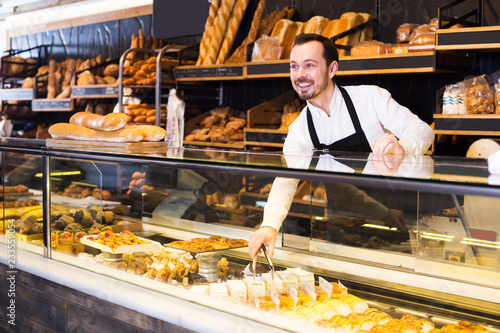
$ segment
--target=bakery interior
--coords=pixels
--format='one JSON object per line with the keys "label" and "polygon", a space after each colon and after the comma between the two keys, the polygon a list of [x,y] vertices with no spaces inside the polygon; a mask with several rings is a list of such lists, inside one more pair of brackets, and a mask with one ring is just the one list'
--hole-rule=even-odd
{"label": "bakery interior", "polygon": [[[492,0],[338,0],[334,1],[278,0],[163,0],[0,0],[0,154],[1,163],[0,284],[2,288],[0,330],[7,332],[139,331],[158,332],[500,332],[500,140],[500,2]],[[289,168],[281,150],[289,128],[304,106],[290,84],[289,58],[293,37],[300,32],[316,32],[333,39],[340,53],[338,85],[379,85],[434,129],[436,139],[427,153],[390,159],[372,154],[337,151],[329,161],[322,155],[295,156],[302,168]],[[272,262],[261,252],[253,263],[247,252],[250,234],[259,228],[272,183],[276,177],[298,179],[298,187],[277,239]],[[377,211],[400,210],[406,220],[403,228],[385,223]]]}

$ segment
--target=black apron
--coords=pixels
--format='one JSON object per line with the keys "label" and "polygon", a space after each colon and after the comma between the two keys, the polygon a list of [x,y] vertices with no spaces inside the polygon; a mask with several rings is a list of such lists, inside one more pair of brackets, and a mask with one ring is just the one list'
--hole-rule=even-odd
{"label": "black apron", "polygon": [[355,129],[355,133],[347,137],[337,141],[329,145],[327,145],[320,143],[313,123],[311,112],[307,106],[307,122],[310,136],[315,149],[326,152],[335,150],[340,151],[365,152],[371,152],[371,148],[363,130],[362,130],[357,113],[351,100],[349,95],[343,87],[339,86],[341,92],[349,113],[350,117]]}

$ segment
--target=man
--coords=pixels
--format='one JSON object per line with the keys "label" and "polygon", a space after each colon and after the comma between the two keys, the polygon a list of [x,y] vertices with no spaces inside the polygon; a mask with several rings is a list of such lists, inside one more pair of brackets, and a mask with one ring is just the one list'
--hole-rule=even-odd
{"label": "man", "polygon": [[[302,34],[296,36],[290,58],[290,75],[292,86],[301,99],[307,100],[307,106],[289,128],[289,132],[285,141],[283,151],[285,155],[301,155],[304,151],[323,150],[332,150],[370,152],[377,154],[422,154],[430,147],[434,138],[433,130],[409,110],[396,102],[387,91],[376,86],[349,86],[344,88],[336,85],[334,78],[338,69],[338,53],[335,46],[329,39],[317,34]],[[273,256],[277,233],[290,207],[298,180],[279,178],[274,181],[264,212],[264,218],[261,228],[250,236],[249,254],[253,259],[263,242]],[[400,220],[402,216],[386,216],[387,219]],[[397,214],[392,209],[387,214]]]}

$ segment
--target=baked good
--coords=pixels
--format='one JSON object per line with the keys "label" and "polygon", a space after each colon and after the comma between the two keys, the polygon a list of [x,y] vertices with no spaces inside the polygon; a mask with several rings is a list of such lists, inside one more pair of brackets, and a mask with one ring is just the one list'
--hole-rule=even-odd
{"label": "baked good", "polygon": [[413,31],[417,26],[417,24],[405,23],[401,25],[397,28],[396,35],[396,40],[398,43],[407,42],[409,41]]}
{"label": "baked good", "polygon": [[244,15],[249,2],[249,0],[236,0],[235,4],[227,25],[227,28],[219,53],[215,62],[217,64],[224,64],[228,57],[232,46]]}
{"label": "baked good", "polygon": [[235,3],[235,0],[227,0],[222,2],[218,10],[214,21],[213,26],[211,33],[210,40],[205,58],[203,60],[202,65],[206,65],[215,64],[217,59],[221,44],[228,25],[229,18],[231,14],[232,9]]}
{"label": "baked good", "polygon": [[107,131],[114,131],[123,128],[126,124],[126,114],[122,113],[110,113],[105,116],[103,116],[86,112],[78,112],[73,115],[70,119],[70,124],[83,126],[94,129],[98,130]]}
{"label": "baked good", "polygon": [[298,32],[302,25],[302,22],[294,22],[290,20],[286,19],[282,19],[277,22],[271,33],[271,37],[275,37],[278,38],[278,41],[282,48],[281,59],[287,59],[290,57],[290,53],[293,45],[293,41]]}
{"label": "baked good", "polygon": [[200,44],[199,56],[196,65],[200,65],[203,63],[206,56],[210,41],[215,18],[220,4],[220,0],[213,0],[209,8],[209,14],[206,21],[205,25],[205,29]]}
{"label": "baked good", "polygon": [[57,93],[55,80],[56,80],[55,76],[56,66],[57,66],[56,62],[53,58],[49,63],[48,79],[47,94],[47,98],[50,99],[55,98]]}
{"label": "baked good", "polygon": [[383,43],[378,41],[363,41],[365,42],[360,42],[351,48],[351,56],[371,56],[389,53],[390,48]]}
{"label": "baked good", "polygon": [[106,76],[110,76],[117,77],[119,73],[119,66],[116,64],[109,64],[104,70],[103,75]]}
{"label": "baked good", "polygon": [[[371,41],[373,38],[373,30],[374,32],[373,26],[369,26],[364,28],[361,32],[360,36],[359,41]],[[362,16],[363,20],[363,24],[374,19],[375,17],[372,15],[368,13],[357,13]]]}
{"label": "baked good", "polygon": [[408,44],[408,52],[429,51],[434,50],[436,41],[435,40],[435,34],[434,32],[431,32],[427,33],[423,33],[412,39]]}
{"label": "baked good", "polygon": [[[363,23],[363,18],[360,14],[353,12],[345,12],[340,18],[340,24],[342,28],[345,28],[341,31],[346,31]],[[342,45],[353,46],[359,41],[360,36],[360,32],[357,31],[339,40],[336,44]],[[344,56],[349,53],[345,50],[339,50],[339,56]]]}
{"label": "baked good", "polygon": [[335,20],[330,20],[325,26],[324,30],[323,30],[322,34],[324,37],[331,38],[334,36],[335,36],[341,32],[340,30],[339,32],[340,23],[340,19],[333,19]]}
{"label": "baked good", "polygon": [[302,33],[310,34],[311,33],[318,34],[322,34],[323,31],[326,25],[329,21],[328,19],[322,16],[315,16],[311,18],[306,22],[305,21],[303,28],[301,32]]}
{"label": "baked good", "polygon": [[288,12],[288,7],[285,7],[283,10],[279,11],[275,11],[268,15],[264,17],[259,25],[259,26],[256,39],[258,39],[264,35],[268,35],[269,36],[273,28],[278,21],[284,18],[287,18]]}
{"label": "baked good", "polygon": [[56,139],[90,140],[98,141],[119,142],[138,142],[143,140],[145,135],[142,130],[135,127],[128,127],[115,131],[101,131],[92,129],[82,126],[64,123],[58,123],[51,126],[48,131],[51,136]]}
{"label": "baked good", "polygon": [[257,32],[262,16],[265,6],[267,0],[260,0],[256,10],[253,17],[250,30],[247,36],[240,46],[236,50],[233,54],[225,63],[242,63],[246,61],[247,51],[247,46],[255,41],[257,36]]}

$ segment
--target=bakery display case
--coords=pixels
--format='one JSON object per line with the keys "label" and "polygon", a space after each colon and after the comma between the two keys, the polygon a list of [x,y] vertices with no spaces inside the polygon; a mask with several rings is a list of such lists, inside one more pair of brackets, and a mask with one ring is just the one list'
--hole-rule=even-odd
{"label": "bakery display case", "polygon": [[[352,322],[334,322],[342,309],[331,305],[339,301],[349,305],[348,312],[365,312],[367,307],[378,313],[384,312],[395,324],[412,317],[440,329],[460,324],[463,330],[478,325],[493,332],[500,332],[499,301],[500,260],[497,222],[500,192],[494,176],[489,174],[487,160],[406,155],[404,159],[388,160],[381,156],[334,152],[330,155],[283,156],[279,154],[220,150],[158,148],[151,152],[100,150],[90,146],[46,148],[43,141],[3,139],[1,144],[4,187],[22,185],[28,189],[22,200],[32,199],[38,195],[45,209],[42,217],[46,239],[20,239],[18,248],[42,253],[64,267],[81,269],[144,288],[158,297],[172,297],[274,329],[293,331],[342,327]],[[286,178],[293,184],[290,210],[279,233],[273,261],[276,272],[274,279],[263,256],[258,255],[256,277],[252,276],[246,242],[260,224],[270,188],[276,177]],[[6,246],[6,236],[0,240]]]}

